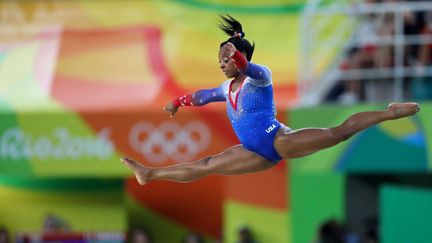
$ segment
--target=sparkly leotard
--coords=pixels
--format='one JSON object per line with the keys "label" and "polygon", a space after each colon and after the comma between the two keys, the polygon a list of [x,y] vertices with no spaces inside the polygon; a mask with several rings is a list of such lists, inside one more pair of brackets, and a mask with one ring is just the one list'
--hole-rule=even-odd
{"label": "sparkly leotard", "polygon": [[204,105],[210,102],[226,101],[227,113],[233,128],[239,140],[245,148],[258,154],[274,162],[281,160],[273,145],[275,136],[282,123],[275,119],[276,111],[273,98],[273,92],[271,74],[270,70],[266,67],[258,64],[248,63],[247,68],[243,71],[247,76],[238,88],[235,96],[231,95],[231,87],[234,81],[228,80],[223,83],[220,87],[208,90],[201,90],[192,94],[189,101],[192,105],[199,106]]}

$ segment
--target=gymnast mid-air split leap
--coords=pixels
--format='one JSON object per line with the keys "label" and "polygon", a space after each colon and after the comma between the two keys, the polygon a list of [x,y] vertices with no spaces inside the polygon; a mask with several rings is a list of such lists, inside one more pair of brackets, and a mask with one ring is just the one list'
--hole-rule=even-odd
{"label": "gymnast mid-air split leap", "polygon": [[250,62],[255,46],[245,39],[241,24],[229,15],[221,16],[220,29],[229,35],[229,39],[221,43],[218,55],[219,59],[219,67],[228,79],[219,87],[207,90],[201,90],[189,95],[182,96],[167,104],[164,110],[174,116],[180,107],[187,106],[201,106],[213,102],[226,102],[228,116],[235,132],[241,144],[231,147],[219,154],[206,157],[193,162],[183,163],[165,167],[147,167],[129,158],[122,158],[121,161],[130,168],[141,185],[153,180],[166,180],[180,182],[189,182],[211,174],[236,175],[265,170],[275,165],[282,159],[299,158],[333,146],[348,139],[357,133],[380,122],[397,119],[413,115],[419,111],[421,107],[416,103],[391,103],[386,110],[361,112],[352,115],[341,124],[330,128],[306,128],[293,130],[275,119],[276,111],[273,98],[272,75],[270,69],[265,66]]}

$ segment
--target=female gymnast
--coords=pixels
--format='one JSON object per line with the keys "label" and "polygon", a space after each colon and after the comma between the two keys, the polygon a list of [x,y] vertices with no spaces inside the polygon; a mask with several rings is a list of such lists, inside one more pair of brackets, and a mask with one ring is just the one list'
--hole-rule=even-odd
{"label": "female gymnast", "polygon": [[329,128],[308,128],[293,130],[284,125],[275,118],[275,107],[273,99],[272,77],[270,69],[264,66],[250,62],[255,46],[244,38],[245,34],[242,30],[242,24],[232,17],[227,15],[221,17],[220,29],[230,36],[228,40],[221,42],[219,52],[219,67],[228,79],[219,87],[208,90],[201,90],[189,95],[182,96],[167,104],[164,110],[170,113],[172,117],[182,106],[200,106],[213,102],[226,102],[228,116],[235,132],[241,144],[232,147],[219,154],[210,156],[190,163],[182,163],[171,166],[156,168],[146,167],[129,158],[121,158],[122,162],[132,170],[141,186],[152,180],[167,180],[179,182],[189,182],[211,174],[236,175],[265,170],[275,165],[282,159],[289,159],[302,157],[333,146],[351,137],[360,131],[381,122],[413,115],[419,111],[421,107],[416,103],[391,103],[386,110],[355,113],[338,126]]}

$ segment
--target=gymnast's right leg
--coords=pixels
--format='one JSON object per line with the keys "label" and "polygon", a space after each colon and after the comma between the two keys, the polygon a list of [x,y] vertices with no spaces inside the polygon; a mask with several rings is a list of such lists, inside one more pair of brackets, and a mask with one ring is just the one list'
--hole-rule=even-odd
{"label": "gymnast's right leg", "polygon": [[276,164],[275,163],[246,149],[241,145],[236,145],[219,154],[201,159],[191,163],[182,163],[171,166],[157,168],[153,167],[146,167],[140,164],[140,163],[128,158],[121,158],[122,162],[132,170],[138,180],[139,184],[143,185],[152,180],[165,180],[185,183],[190,182],[208,175],[211,174],[236,175],[252,172],[262,171],[271,167]]}

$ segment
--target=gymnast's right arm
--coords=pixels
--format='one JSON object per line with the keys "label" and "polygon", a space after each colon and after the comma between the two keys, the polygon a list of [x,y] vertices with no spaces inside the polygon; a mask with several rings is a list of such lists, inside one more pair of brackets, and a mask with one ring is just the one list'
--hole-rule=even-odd
{"label": "gymnast's right arm", "polygon": [[176,113],[179,107],[184,106],[202,106],[207,104],[211,102],[217,102],[226,101],[226,99],[223,88],[222,86],[216,88],[207,90],[200,90],[194,93],[188,95],[184,95],[167,104],[164,109],[166,111],[171,113],[171,118]]}

